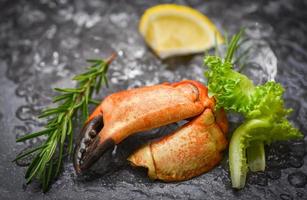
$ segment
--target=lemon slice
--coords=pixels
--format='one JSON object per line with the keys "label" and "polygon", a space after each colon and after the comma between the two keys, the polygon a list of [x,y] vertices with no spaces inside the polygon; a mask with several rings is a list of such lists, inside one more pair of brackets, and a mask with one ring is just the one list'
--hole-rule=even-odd
{"label": "lemon slice", "polygon": [[214,46],[216,42],[218,44],[223,43],[223,38],[209,18],[198,11],[189,7],[185,6],[170,4],[164,4],[156,6],[147,9],[141,18],[139,25],[139,30],[141,34],[145,39],[146,43],[150,46],[159,57],[163,59],[169,57],[177,55],[183,55],[202,52]]}

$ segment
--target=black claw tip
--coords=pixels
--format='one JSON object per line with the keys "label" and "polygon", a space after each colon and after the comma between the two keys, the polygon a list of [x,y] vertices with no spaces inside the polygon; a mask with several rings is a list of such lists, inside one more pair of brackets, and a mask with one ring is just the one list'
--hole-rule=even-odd
{"label": "black claw tip", "polygon": [[81,159],[79,159],[75,165],[76,167],[75,167],[78,174],[81,174],[90,168],[106,151],[113,148],[115,145],[114,141],[111,139],[107,139],[105,142],[101,143],[99,142],[99,138],[97,137],[93,143],[86,149],[85,150],[84,148],[85,152],[82,152],[82,156]]}
{"label": "black claw tip", "polygon": [[115,144],[113,140],[112,139],[108,139],[103,142],[100,142],[100,138],[98,133],[100,132],[103,127],[103,119],[101,115],[99,115],[85,125],[80,134],[79,142],[77,144],[75,148],[74,155],[74,166],[77,173],[80,174],[84,172],[92,166],[101,156],[105,152],[109,149],[113,148]]}

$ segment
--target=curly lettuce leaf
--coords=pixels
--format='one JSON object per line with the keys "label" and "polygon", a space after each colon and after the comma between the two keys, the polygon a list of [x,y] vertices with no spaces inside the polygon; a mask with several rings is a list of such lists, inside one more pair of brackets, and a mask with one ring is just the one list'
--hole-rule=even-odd
{"label": "curly lettuce leaf", "polygon": [[286,109],[284,106],[284,101],[282,97],[284,90],[282,86],[278,83],[271,81],[259,86],[255,86],[253,82],[246,76],[234,70],[231,63],[225,62],[220,58],[215,56],[207,56],[205,59],[205,63],[209,69],[205,74],[208,79],[208,87],[210,94],[214,96],[217,100],[217,108],[223,107],[226,110],[240,113],[247,118],[255,118],[263,116],[270,116],[277,119],[286,116],[291,113],[291,109]]}
{"label": "curly lettuce leaf", "polygon": [[[248,170],[248,163],[253,171],[263,170],[265,165],[264,153],[263,148],[263,143],[268,144],[275,141],[301,138],[302,134],[287,120],[287,116],[291,113],[291,109],[285,108],[282,96],[284,91],[283,87],[278,82],[270,81],[262,85],[255,86],[253,82],[246,76],[238,72],[233,69],[232,58],[238,46],[239,39],[242,33],[241,32],[232,38],[225,59],[215,56],[208,56],[203,60],[208,67],[208,71],[205,74],[208,79],[208,87],[210,94],[214,96],[217,101],[217,108],[223,107],[226,111],[230,111],[240,113],[245,117],[246,121],[235,130],[230,141],[229,154],[229,160],[232,184],[234,188],[242,188],[245,184],[246,174]],[[248,153],[249,158],[246,158],[246,150]]]}
{"label": "curly lettuce leaf", "polygon": [[225,110],[247,114],[250,110],[249,106],[253,95],[255,91],[255,87],[252,81],[244,75],[237,72],[232,69],[232,65],[229,61],[224,61],[220,58],[216,56],[207,56],[205,59],[205,63],[209,69],[205,74],[208,80],[208,87],[210,94],[214,96],[217,100],[216,108],[224,107]]}

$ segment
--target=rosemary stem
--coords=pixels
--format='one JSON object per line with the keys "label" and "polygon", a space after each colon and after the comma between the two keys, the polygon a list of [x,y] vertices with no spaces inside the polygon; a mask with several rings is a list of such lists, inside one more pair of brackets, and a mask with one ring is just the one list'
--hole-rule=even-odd
{"label": "rosemary stem", "polygon": [[[15,161],[35,153],[37,153],[27,170],[26,175],[27,182],[31,182],[36,177],[42,184],[44,193],[48,190],[51,182],[58,176],[61,168],[63,156],[72,152],[73,137],[72,130],[72,119],[78,110],[82,109],[84,120],[88,117],[88,103],[93,101],[91,100],[94,89],[98,90],[103,83],[108,83],[105,81],[98,81],[104,79],[105,80],[108,69],[108,65],[115,59],[116,55],[114,52],[110,57],[105,60],[89,60],[92,65],[85,73],[75,76],[74,78],[78,83],[78,88],[54,88],[61,94],[54,98],[54,102],[64,102],[55,108],[51,108],[44,110],[40,116],[43,118],[48,117],[48,121],[44,130],[37,132],[28,134],[28,135],[18,139],[15,141],[19,142],[34,138],[43,135],[47,135],[48,137],[43,143],[43,144],[16,157]],[[64,144],[68,139],[68,148],[64,148]]]}

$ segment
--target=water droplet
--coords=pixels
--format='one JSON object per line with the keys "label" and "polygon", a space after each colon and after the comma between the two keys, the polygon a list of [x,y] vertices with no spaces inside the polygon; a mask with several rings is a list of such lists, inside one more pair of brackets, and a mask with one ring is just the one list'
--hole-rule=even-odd
{"label": "water droplet", "polygon": [[288,176],[288,180],[291,185],[295,187],[304,187],[307,183],[307,175],[305,173],[298,171],[293,173]]}
{"label": "water droplet", "polygon": [[54,53],[53,51],[52,57],[53,55],[53,60],[52,64],[54,65],[58,65],[59,63],[59,53],[55,51]]}
{"label": "water droplet", "polygon": [[26,83],[24,84],[22,84],[18,85],[18,86],[15,92],[16,92],[16,95],[20,97],[23,97],[27,95],[32,91],[33,91],[33,87],[34,88],[32,84]]}
{"label": "water droplet", "polygon": [[30,120],[35,120],[35,119],[34,115],[38,114],[36,112],[31,106],[25,105],[26,106],[21,106],[17,109],[16,114],[17,118],[18,118],[23,121]]}
{"label": "water droplet", "polygon": [[292,200],[294,199],[290,196],[292,195],[286,194],[280,194],[280,199],[283,200]]}
{"label": "water droplet", "polygon": [[124,51],[123,50],[119,50],[118,52],[118,56],[123,57],[124,55]]}
{"label": "water droplet", "polygon": [[[302,157],[304,156],[304,152],[305,144],[304,140],[300,141],[291,142],[291,145],[289,145],[290,150],[291,150],[290,154],[294,156]],[[296,109],[299,110],[299,108],[294,108],[295,111]]]}
{"label": "water droplet", "polygon": [[16,95],[19,97],[24,97],[26,99],[27,103],[32,104],[32,105],[37,104],[40,100],[42,103],[42,91],[34,87],[34,84],[28,83],[23,83],[25,84],[20,84],[15,91]]}
{"label": "water droplet", "polygon": [[291,156],[290,156],[288,160],[288,162],[290,165],[291,166],[296,168],[300,168],[304,163],[303,159],[301,158],[303,157]]}
{"label": "water droplet", "polygon": [[135,58],[139,58],[139,59],[143,57],[145,53],[145,49],[143,48],[141,48],[139,49],[134,52],[134,56]]}
{"label": "water droplet", "polygon": [[277,169],[274,169],[266,171],[267,177],[273,180],[279,179],[281,176],[281,171]]}
{"label": "water droplet", "polygon": [[15,134],[16,138],[16,139],[20,137],[25,135],[25,134],[29,132],[28,128],[26,126],[22,126],[18,125],[19,126],[15,126],[13,129],[13,133]]}

